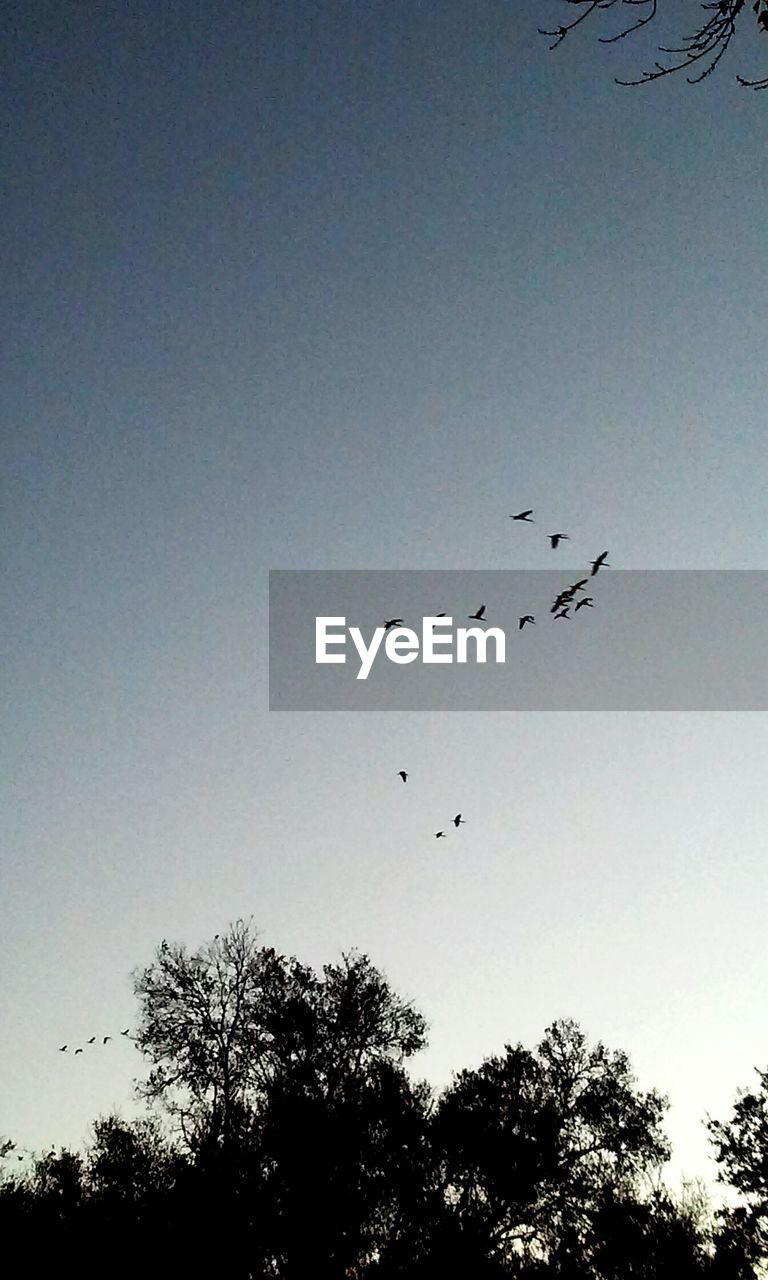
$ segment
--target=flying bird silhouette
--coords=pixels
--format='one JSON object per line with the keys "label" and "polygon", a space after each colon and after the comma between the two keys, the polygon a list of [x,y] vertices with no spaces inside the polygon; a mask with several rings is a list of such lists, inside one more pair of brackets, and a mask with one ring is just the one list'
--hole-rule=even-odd
{"label": "flying bird silhouette", "polygon": [[588,578],[585,578],[571,585],[569,589],[572,593],[584,589],[588,581]]}
{"label": "flying bird silhouette", "polygon": [[398,770],[398,776],[400,776],[404,784],[407,781],[408,775],[407,771],[403,770]]}
{"label": "flying bird silhouette", "polygon": [[535,619],[533,615],[525,615],[519,618],[519,630],[522,630],[527,623],[535,624]]}
{"label": "flying bird silhouette", "polygon": [[92,1037],[88,1039],[87,1044],[91,1044],[95,1043],[96,1038],[97,1037],[93,1036]]}
{"label": "flying bird silhouette", "polygon": [[112,1039],[112,1037],[108,1035],[107,1035],[103,1037],[102,1042],[103,1046],[105,1044]]}
{"label": "flying bird silhouette", "polygon": [[452,820],[455,827],[457,828],[461,825],[466,825],[465,821],[460,812]]}
{"label": "flying bird silhouette", "polygon": [[607,563],[607,559],[608,551],[604,551],[596,560],[590,563],[592,567],[590,576],[595,576],[601,567],[610,567]]}
{"label": "flying bird silhouette", "polygon": [[81,1048],[77,1048],[75,1051],[75,1056],[78,1054],[83,1053],[83,1049]]}
{"label": "flying bird silhouette", "polygon": [[67,1044],[65,1044],[59,1048],[59,1052],[63,1052],[67,1051]]}
{"label": "flying bird silhouette", "polygon": [[561,540],[569,540],[569,535],[562,533],[555,533],[548,536],[549,537],[552,549],[556,549]]}
{"label": "flying bird silhouette", "polygon": [[391,619],[385,620],[383,624],[385,631],[398,626],[402,626],[403,622],[402,618],[395,618]]}
{"label": "flying bird silhouette", "polygon": [[445,838],[445,832],[441,830],[436,833],[435,834],[435,838]]}
{"label": "flying bird silhouette", "polygon": [[559,612],[555,614],[555,620],[561,619],[565,619],[570,620],[569,609],[566,607]]}
{"label": "flying bird silhouette", "polygon": [[530,518],[532,514],[532,508],[509,517],[517,521],[533,522]]}
{"label": "flying bird silhouette", "polygon": [[468,615],[468,618],[474,620],[485,620],[484,616],[486,608],[486,604],[482,604],[475,614],[471,615]]}
{"label": "flying bird silhouette", "polygon": [[585,596],[576,603],[575,607],[575,611],[577,611],[583,607],[594,607],[592,597]]}
{"label": "flying bird silhouette", "polygon": [[121,1030],[120,1034],[123,1036],[129,1036],[130,1030],[130,1028],[125,1028],[127,1029]]}

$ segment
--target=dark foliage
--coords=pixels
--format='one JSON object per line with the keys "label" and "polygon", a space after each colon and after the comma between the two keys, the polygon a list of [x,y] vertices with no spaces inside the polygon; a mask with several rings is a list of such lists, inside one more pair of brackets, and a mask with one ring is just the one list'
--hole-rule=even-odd
{"label": "dark foliage", "polygon": [[8,1257],[17,1251],[32,1275],[72,1268],[80,1276],[223,1276],[236,1280],[424,1280],[456,1276],[482,1280],[757,1280],[765,1253],[767,1174],[766,1074],[757,1093],[742,1095],[730,1124],[709,1122],[724,1175],[743,1196],[741,1207],[713,1217],[700,1195],[674,1199],[658,1181],[668,1150],[661,1128],[667,1102],[658,1094],[637,1089],[625,1054],[592,1045],[573,1021],[554,1022],[534,1051],[519,1044],[458,1075],[438,1099],[406,1073],[406,1060],[425,1044],[425,1021],[362,955],[353,954],[318,973],[261,945],[242,921],[194,954],[163,942],[152,964],[135,978],[142,1014],[136,1041],[148,1059],[149,1073],[139,1092],[153,1104],[147,1116],[129,1124],[113,1116],[98,1120],[87,1152],[48,1152],[25,1173],[13,1172],[14,1143],[1,1142],[0,1230]]}

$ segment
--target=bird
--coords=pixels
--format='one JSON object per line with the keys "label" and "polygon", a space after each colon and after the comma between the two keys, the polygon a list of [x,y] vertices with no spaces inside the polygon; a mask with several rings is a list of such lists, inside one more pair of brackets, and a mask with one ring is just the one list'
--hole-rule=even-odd
{"label": "bird", "polygon": [[569,540],[569,535],[562,533],[555,533],[548,536],[549,537],[552,549],[556,549],[560,541],[565,540]]}
{"label": "bird", "polygon": [[66,1052],[68,1047],[67,1044],[65,1044],[61,1046],[60,1045],[59,1050],[61,1052]]}
{"label": "bird", "polygon": [[457,813],[452,820],[455,827],[457,828],[461,825],[466,825],[465,821],[460,813]]}
{"label": "bird", "polygon": [[565,607],[559,612],[555,614],[555,620],[561,619],[565,619],[570,620],[568,607]]}
{"label": "bird", "polygon": [[130,1030],[130,1028],[125,1028],[127,1029],[121,1030],[120,1034],[123,1036],[129,1036]]}
{"label": "bird", "polygon": [[403,622],[402,618],[394,618],[385,620],[383,624],[385,631],[398,626],[402,626]]}
{"label": "bird", "polygon": [[445,832],[441,830],[435,833],[435,838],[445,838]]}
{"label": "bird", "polygon": [[88,1039],[87,1044],[91,1044],[95,1043],[96,1038],[97,1037],[93,1036],[92,1037]]}
{"label": "bird", "polygon": [[113,1038],[109,1035],[105,1035],[102,1040],[102,1044],[105,1044]]}
{"label": "bird", "polygon": [[594,607],[592,597],[585,596],[576,603],[575,607],[575,611],[577,611],[583,607]]}
{"label": "bird", "polygon": [[525,615],[519,618],[519,630],[522,630],[526,624],[526,623],[535,624],[535,619],[533,615]]}
{"label": "bird", "polygon": [[532,514],[532,508],[514,515],[512,515],[508,518],[518,521],[533,522],[530,518]]}
{"label": "bird", "polygon": [[584,589],[588,581],[587,577],[571,585],[569,590],[574,593],[577,591]]}
{"label": "bird", "polygon": [[447,616],[445,612],[440,612],[432,616],[439,617],[445,617]]}
{"label": "bird", "polygon": [[403,770],[398,770],[398,776],[400,776],[404,784],[407,781],[408,775],[407,771]]}
{"label": "bird", "polygon": [[472,615],[468,615],[468,618],[474,620],[485,620],[484,617],[486,606],[484,603],[479,608],[476,613]]}
{"label": "bird", "polygon": [[590,576],[595,576],[601,567],[610,567],[607,563],[607,559],[608,551],[605,551],[595,560],[590,563],[592,567]]}
{"label": "bird", "polygon": [[564,591],[559,594],[554,601],[550,611],[551,613],[555,613],[566,604],[570,603],[573,597],[569,591]]}
{"label": "bird", "polygon": [[75,1056],[78,1054],[83,1053],[83,1049],[81,1048],[77,1048],[75,1051]]}

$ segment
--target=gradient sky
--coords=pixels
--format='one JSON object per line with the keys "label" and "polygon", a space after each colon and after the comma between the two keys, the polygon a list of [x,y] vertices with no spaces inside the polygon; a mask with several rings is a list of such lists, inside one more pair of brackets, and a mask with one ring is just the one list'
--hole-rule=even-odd
{"label": "gradient sky", "polygon": [[[196,945],[238,916],[254,916],[266,942],[318,966],[352,945],[367,951],[430,1020],[430,1047],[414,1067],[439,1085],[510,1041],[535,1044],[554,1017],[574,1016],[591,1036],[629,1051],[641,1083],[670,1093],[677,1173],[711,1176],[702,1116],[727,1113],[737,1088],[768,1062],[765,925],[768,726],[764,714],[283,714],[267,712],[267,571],[271,568],[543,568],[553,564],[545,540],[520,536],[507,513],[533,506],[543,531],[572,533],[566,564],[608,549],[617,568],[768,568],[765,188],[768,96],[737,88],[731,73],[754,70],[747,50],[697,88],[676,77],[644,89],[619,89],[611,77],[647,66],[642,45],[599,46],[587,23],[553,54],[535,28],[555,0],[310,3],[118,0],[95,6],[8,3],[2,71],[2,570],[3,654],[0,1128],[24,1148],[85,1141],[92,1118],[116,1106],[128,1114],[139,1058],[125,1040],[72,1059],[56,1050],[135,1022],[130,976],[164,936]],[[460,838],[435,845],[431,833],[458,808],[468,817]]]}

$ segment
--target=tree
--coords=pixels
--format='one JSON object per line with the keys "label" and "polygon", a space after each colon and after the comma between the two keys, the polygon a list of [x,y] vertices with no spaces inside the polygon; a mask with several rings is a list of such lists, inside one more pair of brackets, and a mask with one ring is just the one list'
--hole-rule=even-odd
{"label": "tree", "polygon": [[[653,69],[644,71],[637,79],[627,81],[616,78],[616,83],[624,85],[641,85],[680,71],[692,71],[687,77],[689,83],[698,83],[711,74],[751,14],[745,0],[697,0],[698,16],[691,22],[696,24],[690,34],[680,37],[671,45],[659,45],[659,51],[667,56],[666,62],[655,61]],[[574,17],[553,29],[539,28],[540,33],[554,39],[549,48],[554,49],[580,24],[594,15],[597,10],[613,9],[618,5],[626,15],[624,24],[608,36],[600,37],[600,43],[613,44],[642,30],[660,18],[662,0],[560,0],[577,11]],[[758,33],[768,34],[768,0],[753,0],[751,8]],[[740,84],[757,90],[768,88],[768,77],[751,80],[736,76]],[[675,1],[664,10],[681,10],[679,0]]]}
{"label": "tree", "polygon": [[237,1241],[237,1260],[228,1259],[229,1274],[236,1275],[243,1259],[281,1277],[343,1277],[377,1257],[400,1230],[406,1196],[422,1163],[429,1090],[408,1080],[403,1063],[425,1044],[425,1020],[397,995],[365,955],[350,953],[318,973],[261,945],[250,925],[241,921],[191,955],[181,946],[162,943],[152,964],[135,978],[142,1012],[137,1041],[152,1063],[143,1096],[161,1102],[177,1120],[205,1187],[208,1212],[228,1224],[227,1241]]}
{"label": "tree", "polygon": [[741,1203],[722,1213],[721,1252],[756,1263],[768,1257],[768,1069],[756,1072],[759,1082],[756,1088],[739,1091],[729,1121],[708,1120],[707,1127],[714,1146],[720,1179],[731,1184],[741,1197]]}
{"label": "tree", "polygon": [[659,1166],[668,1156],[668,1147],[659,1127],[667,1103],[658,1093],[636,1091],[625,1053],[608,1051],[601,1043],[589,1049],[584,1034],[573,1021],[559,1021],[550,1026],[536,1051],[507,1045],[503,1056],[488,1058],[477,1071],[462,1071],[438,1104],[435,1127],[448,1196],[463,1230],[486,1241],[489,1259],[505,1266],[546,1264],[562,1275],[583,1257],[596,1215],[603,1209],[607,1198],[631,1192],[641,1175]]}
{"label": "tree", "polygon": [[331,1099],[350,1077],[359,1076],[378,1064],[400,1064],[425,1044],[425,1022],[409,1003],[398,998],[364,954],[346,954],[339,965],[325,965],[321,978],[297,961],[258,945],[258,937],[249,922],[239,921],[191,955],[184,946],[162,942],[153,963],[136,976],[134,986],[142,1008],[137,1044],[152,1064],[148,1079],[139,1089],[147,1099],[160,1100],[180,1120],[186,1137],[228,1145],[286,1079],[311,1081]]}

